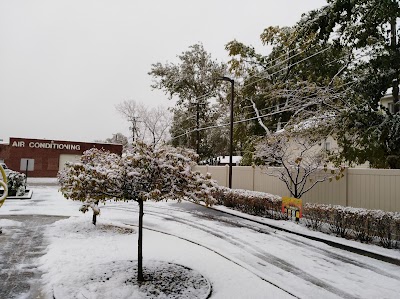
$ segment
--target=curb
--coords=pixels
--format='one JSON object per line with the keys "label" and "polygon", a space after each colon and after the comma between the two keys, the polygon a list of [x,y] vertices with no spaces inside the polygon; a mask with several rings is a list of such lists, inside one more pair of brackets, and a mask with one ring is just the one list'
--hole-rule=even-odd
{"label": "curb", "polygon": [[30,189],[26,189],[26,190],[24,195],[16,196],[9,196],[5,199],[8,200],[18,199],[20,200],[31,199],[32,197],[33,191]]}

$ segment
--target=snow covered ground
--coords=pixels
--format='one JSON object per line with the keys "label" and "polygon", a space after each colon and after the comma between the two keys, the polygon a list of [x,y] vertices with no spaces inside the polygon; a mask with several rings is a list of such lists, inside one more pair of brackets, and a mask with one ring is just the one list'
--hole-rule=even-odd
{"label": "snow covered ground", "polygon": [[[400,267],[348,252],[297,236],[274,230],[259,224],[227,215],[189,203],[145,203],[144,265],[152,265],[158,261],[176,263],[195,270],[211,282],[213,291],[211,298],[284,298],[288,297],[309,298],[398,298],[400,281]],[[91,223],[91,214],[78,213],[79,203],[64,199],[55,186],[33,186],[33,199],[22,201],[12,200],[6,202],[0,210],[0,225],[5,230],[9,226],[19,224],[9,220],[1,220],[1,215],[41,214],[74,216],[68,219],[61,220],[47,227],[45,234],[50,242],[45,255],[39,260],[44,293],[50,299],[53,293],[56,298],[144,298],[137,288],[125,284],[124,270],[129,269],[136,259],[137,249],[137,236],[135,232],[137,223],[137,207],[135,203],[109,203],[103,207],[96,228]],[[380,253],[395,257],[399,257],[399,251],[389,250],[369,245],[359,244]],[[295,224],[278,221],[287,228],[304,229]]]}

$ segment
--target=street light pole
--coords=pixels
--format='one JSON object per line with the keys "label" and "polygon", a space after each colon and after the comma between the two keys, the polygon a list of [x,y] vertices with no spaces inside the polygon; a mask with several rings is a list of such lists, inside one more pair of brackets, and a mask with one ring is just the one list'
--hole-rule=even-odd
{"label": "street light pole", "polygon": [[229,163],[229,188],[232,188],[232,167],[233,163],[232,159],[233,153],[233,114],[234,92],[234,79],[229,78],[224,76],[218,79],[224,81],[229,81],[231,84],[231,92],[230,111],[230,136]]}
{"label": "street light pole", "polygon": [[199,101],[197,101],[196,106],[196,139],[196,151],[197,155],[200,155],[200,133],[199,129],[200,125],[199,120],[200,115],[199,108]]}

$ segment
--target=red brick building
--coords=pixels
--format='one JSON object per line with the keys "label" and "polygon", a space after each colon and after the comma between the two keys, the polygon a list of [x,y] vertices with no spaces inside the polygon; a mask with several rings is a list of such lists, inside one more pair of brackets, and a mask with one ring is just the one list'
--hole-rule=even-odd
{"label": "red brick building", "polygon": [[102,148],[116,154],[122,154],[122,145],[117,144],[91,143],[68,141],[51,140],[41,139],[32,139],[11,137],[9,144],[0,144],[0,161],[4,161],[10,169],[25,173],[27,171],[28,177],[56,177],[59,170],[62,169],[66,161],[75,161],[81,156],[83,152],[94,147],[100,149]]}

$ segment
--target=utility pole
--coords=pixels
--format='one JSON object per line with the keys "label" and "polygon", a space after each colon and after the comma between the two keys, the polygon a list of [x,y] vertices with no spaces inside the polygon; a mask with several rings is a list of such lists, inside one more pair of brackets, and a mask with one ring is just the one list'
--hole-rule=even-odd
{"label": "utility pole", "polygon": [[234,110],[233,112],[234,104],[234,79],[228,78],[230,77],[222,77],[217,80],[227,81],[231,83],[231,92],[230,111],[230,146],[229,150],[230,154],[229,159],[229,178],[228,185],[229,183],[229,188],[232,188],[232,169],[233,163],[232,159],[233,153],[233,128]]}
{"label": "utility pole", "polygon": [[[205,102],[201,103],[200,102],[198,98],[196,103],[190,103],[190,105],[196,105],[196,138],[196,152],[199,156],[200,154],[200,105],[206,105],[206,103]],[[193,113],[190,107],[190,113]]]}
{"label": "utility pole", "polygon": [[395,68],[396,72],[395,74],[396,78],[393,80],[392,85],[392,92],[393,100],[394,114],[399,113],[400,109],[399,104],[399,83],[398,79],[399,75],[399,68],[397,67],[398,61],[397,63],[398,55],[397,45],[396,20],[397,16],[393,16],[391,19],[390,23],[391,29],[391,46],[393,58],[393,62],[395,63]]}
{"label": "utility pole", "polygon": [[196,152],[199,156],[200,152],[200,137],[199,124],[199,120],[200,114],[199,110],[200,104],[199,106],[199,101],[197,101],[196,106],[196,140],[197,138],[196,147]]}
{"label": "utility pole", "polygon": [[135,143],[136,134],[137,128],[138,117],[134,116],[132,116],[131,120],[132,126],[130,128],[132,131],[132,142]]}

